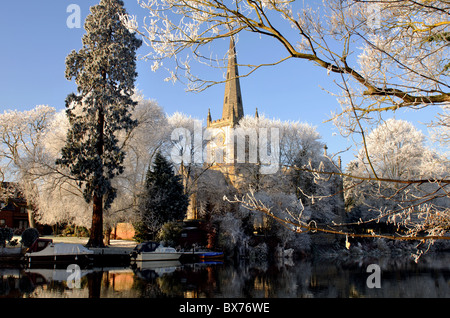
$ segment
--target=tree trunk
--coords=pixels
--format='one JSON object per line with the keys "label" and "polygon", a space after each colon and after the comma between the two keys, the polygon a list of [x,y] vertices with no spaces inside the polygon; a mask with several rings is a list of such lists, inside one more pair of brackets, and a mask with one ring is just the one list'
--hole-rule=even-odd
{"label": "tree trunk", "polygon": [[88,283],[88,298],[99,299],[101,295],[101,288],[103,275],[103,271],[94,271],[94,272],[87,275]]}
{"label": "tree trunk", "polygon": [[[103,240],[103,196],[101,190],[101,185],[99,184],[100,180],[96,180],[97,183],[95,187],[93,198],[93,208],[92,225],[90,233],[90,238],[87,244],[88,247],[105,247]],[[104,115],[103,108],[100,106],[98,109],[97,130],[98,138],[96,146],[96,149],[99,160],[102,161],[100,165],[103,171],[104,138]],[[102,72],[104,80],[107,76]]]}
{"label": "tree trunk", "polygon": [[93,198],[93,209],[92,224],[90,232],[90,236],[89,240],[87,244],[88,247],[105,247],[103,240],[103,201],[102,197],[99,197],[95,194]]}

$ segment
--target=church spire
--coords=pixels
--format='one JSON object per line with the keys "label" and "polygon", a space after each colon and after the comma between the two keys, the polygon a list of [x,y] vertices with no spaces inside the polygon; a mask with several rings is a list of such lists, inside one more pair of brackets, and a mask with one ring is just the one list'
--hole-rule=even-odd
{"label": "church spire", "polygon": [[223,108],[222,119],[227,120],[231,120],[233,126],[235,126],[244,115],[240,85],[238,69],[235,44],[233,36],[230,36],[230,47],[228,55],[228,62],[224,101]]}
{"label": "church spire", "polygon": [[210,109],[208,109],[207,124],[209,126],[211,124],[212,120]]}

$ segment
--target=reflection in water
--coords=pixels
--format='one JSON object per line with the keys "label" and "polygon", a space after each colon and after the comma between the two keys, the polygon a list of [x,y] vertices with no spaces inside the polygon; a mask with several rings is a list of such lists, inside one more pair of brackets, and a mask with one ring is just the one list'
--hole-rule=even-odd
{"label": "reflection in water", "polygon": [[[37,298],[46,297],[103,298],[141,298],[179,297],[192,298],[202,297],[211,298],[217,297],[236,298],[287,298],[310,297],[323,298],[328,297],[337,298],[360,297],[450,297],[450,254],[431,254],[424,256],[417,265],[411,258],[394,258],[366,259],[346,261],[337,259],[319,259],[298,261],[294,263],[276,264],[261,263],[215,264],[146,263],[146,266],[135,268],[100,268],[81,270],[79,288],[70,288],[67,281],[70,274],[64,269],[0,269],[0,297],[30,297]],[[381,288],[367,288],[366,281],[369,275],[366,271],[368,264],[378,264],[381,269]]]}

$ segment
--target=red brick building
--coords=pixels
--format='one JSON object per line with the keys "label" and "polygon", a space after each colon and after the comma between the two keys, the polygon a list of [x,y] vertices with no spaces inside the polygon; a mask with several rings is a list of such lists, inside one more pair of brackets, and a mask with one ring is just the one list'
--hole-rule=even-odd
{"label": "red brick building", "polygon": [[7,182],[2,182],[0,185],[0,227],[7,227],[16,230],[22,230],[28,228],[29,223],[28,222],[27,204],[26,200],[21,192],[18,188],[16,184]]}

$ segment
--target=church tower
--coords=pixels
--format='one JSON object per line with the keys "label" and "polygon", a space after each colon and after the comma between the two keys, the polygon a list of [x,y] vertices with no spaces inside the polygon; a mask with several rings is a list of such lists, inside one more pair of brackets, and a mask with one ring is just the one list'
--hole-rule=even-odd
{"label": "church tower", "polygon": [[235,142],[234,129],[238,124],[240,120],[244,117],[244,113],[238,68],[235,42],[233,36],[230,39],[230,45],[228,53],[228,62],[226,75],[225,90],[223,104],[222,118],[217,120],[212,120],[210,110],[207,116],[207,127],[213,134],[212,141],[208,145],[208,154],[210,157],[208,162],[212,163],[211,169],[220,171],[231,184],[235,185],[238,173],[238,169],[236,164],[237,154],[237,150]]}

